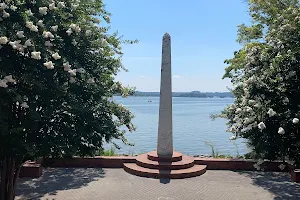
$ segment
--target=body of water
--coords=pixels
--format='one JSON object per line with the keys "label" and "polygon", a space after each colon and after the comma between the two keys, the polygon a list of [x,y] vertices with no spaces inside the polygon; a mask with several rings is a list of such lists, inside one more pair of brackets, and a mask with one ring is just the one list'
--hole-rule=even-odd
{"label": "body of water", "polygon": [[[236,155],[238,150],[241,155],[248,152],[247,148],[242,139],[231,141],[229,139],[232,134],[227,132],[226,131],[226,121],[223,119],[219,119],[211,120],[210,115],[220,113],[225,107],[225,106],[233,103],[233,98],[200,98],[178,97],[173,97],[173,139],[174,149],[185,154],[190,155],[211,154],[211,148],[204,142],[208,142],[214,145],[216,151],[220,154],[225,154]],[[148,152],[156,149],[158,127],[159,97],[131,97],[125,98],[119,97],[115,97],[115,100],[127,107],[136,115],[133,121],[137,128],[135,132],[126,134],[126,137],[130,142],[136,144],[132,147],[130,147],[117,142],[122,148],[116,152],[122,154],[136,154]]]}

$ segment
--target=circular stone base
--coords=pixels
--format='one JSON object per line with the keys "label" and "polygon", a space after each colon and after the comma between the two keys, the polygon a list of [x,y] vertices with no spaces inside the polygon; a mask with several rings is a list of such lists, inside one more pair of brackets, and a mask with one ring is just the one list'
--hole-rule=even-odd
{"label": "circular stone base", "polygon": [[162,157],[158,156],[157,151],[153,151],[148,153],[147,152],[147,156],[149,160],[156,161],[168,162],[172,162],[181,161],[182,159],[182,153],[178,152],[173,152],[173,153],[172,157]]}
{"label": "circular stone base", "polygon": [[192,157],[183,155],[182,158],[182,160],[173,162],[157,161],[150,160],[147,158],[147,154],[143,154],[136,157],[136,164],[142,167],[152,169],[171,170],[186,169],[194,166],[194,158]]}
{"label": "circular stone base", "polygon": [[167,158],[158,156],[156,151],[155,151],[140,155],[136,157],[136,163],[123,163],[124,170],[134,175],[153,178],[171,178],[171,179],[195,177],[205,173],[206,171],[206,165],[194,165],[194,158],[189,156],[185,156],[178,152],[174,152],[172,157]]}

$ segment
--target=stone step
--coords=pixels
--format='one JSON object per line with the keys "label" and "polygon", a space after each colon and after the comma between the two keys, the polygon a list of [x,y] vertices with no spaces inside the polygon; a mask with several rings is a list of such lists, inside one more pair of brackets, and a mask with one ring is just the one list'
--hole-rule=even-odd
{"label": "stone step", "polygon": [[151,169],[142,167],[134,163],[124,163],[124,170],[129,173],[135,175],[144,177],[155,178],[164,178],[177,179],[188,178],[198,176],[204,174],[206,171],[206,165],[194,165],[193,167],[185,169],[173,170],[167,170]]}
{"label": "stone step", "polygon": [[136,159],[136,164],[142,167],[153,169],[164,169],[168,170],[173,169],[171,170],[180,169],[184,169],[189,168],[194,166],[194,158],[189,156],[182,156],[182,160],[174,162],[158,161],[149,160],[148,158],[148,154],[141,154],[143,155],[139,155]]}
{"label": "stone step", "polygon": [[147,154],[149,160],[158,161],[170,162],[174,162],[182,160],[182,153],[178,152],[173,152],[173,154],[171,158],[158,157],[157,151],[153,151],[148,153]]}

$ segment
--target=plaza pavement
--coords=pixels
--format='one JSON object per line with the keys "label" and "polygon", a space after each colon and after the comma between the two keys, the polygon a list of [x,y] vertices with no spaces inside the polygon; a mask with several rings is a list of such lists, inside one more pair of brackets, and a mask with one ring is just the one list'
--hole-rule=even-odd
{"label": "plaza pavement", "polygon": [[49,168],[44,170],[42,177],[35,179],[24,178],[19,180],[17,191],[17,199],[80,200],[245,200],[300,199],[300,184],[291,182],[289,174],[285,173],[261,172],[241,172],[209,170],[203,175],[198,177],[193,178],[172,180],[143,178],[128,174],[122,169],[76,168]]}

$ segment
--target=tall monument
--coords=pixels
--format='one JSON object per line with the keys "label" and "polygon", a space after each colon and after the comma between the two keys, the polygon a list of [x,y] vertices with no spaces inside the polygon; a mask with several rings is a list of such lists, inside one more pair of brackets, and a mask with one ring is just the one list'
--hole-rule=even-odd
{"label": "tall monument", "polygon": [[194,158],[189,156],[182,155],[182,153],[174,151],[173,147],[172,124],[172,84],[171,61],[171,39],[169,34],[165,32],[162,42],[162,51],[161,74],[160,96],[159,115],[157,146],[157,151],[153,151],[137,156],[135,163],[123,163],[124,170],[132,174],[145,177],[160,178],[185,178],[198,176],[206,172],[206,165],[195,165]]}
{"label": "tall monument", "polygon": [[162,51],[161,74],[160,96],[159,115],[158,134],[157,149],[157,153],[159,157],[172,157],[173,151],[173,147],[172,124],[172,84],[171,61],[171,39],[169,34],[165,33],[163,37],[162,44]]}

